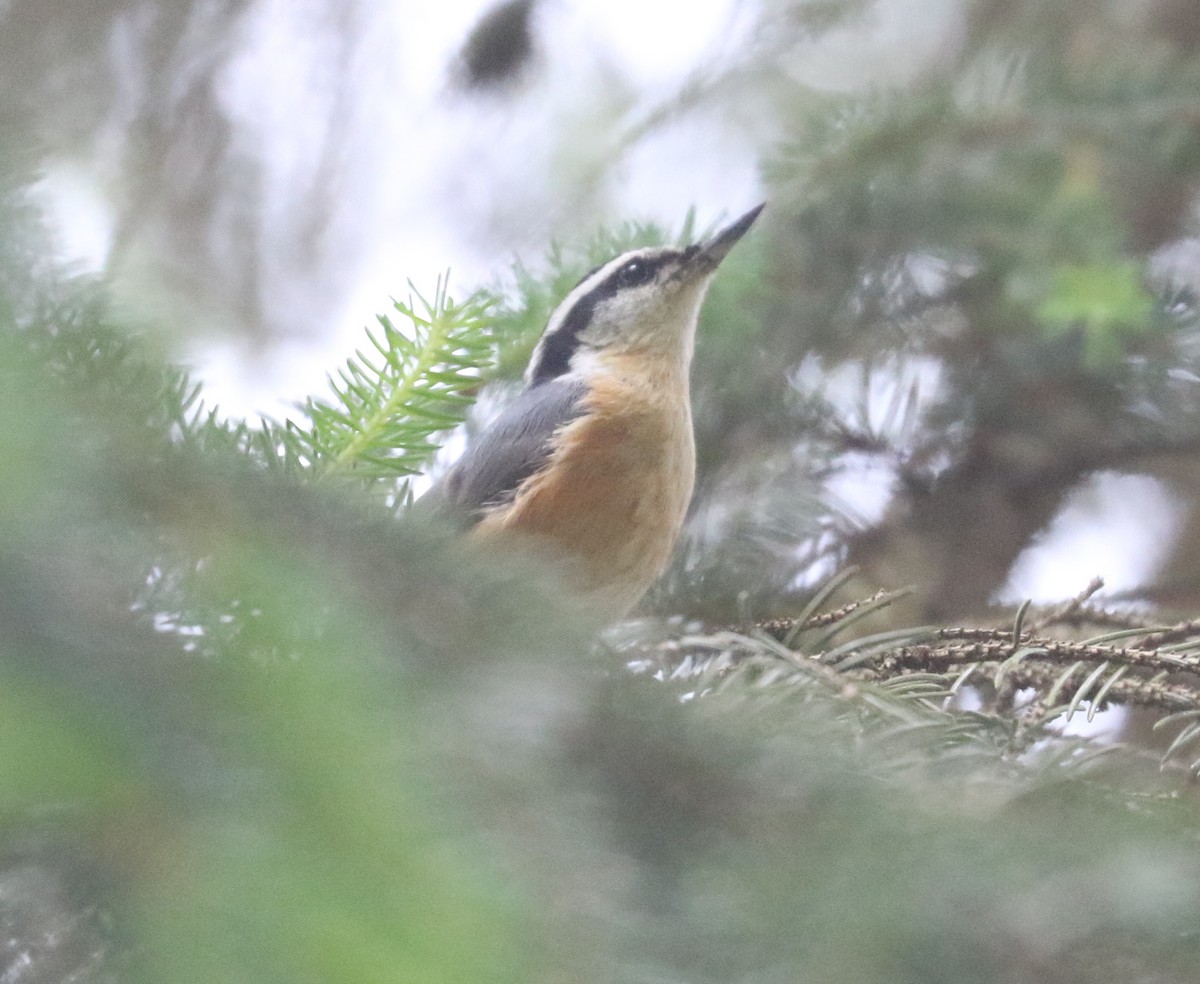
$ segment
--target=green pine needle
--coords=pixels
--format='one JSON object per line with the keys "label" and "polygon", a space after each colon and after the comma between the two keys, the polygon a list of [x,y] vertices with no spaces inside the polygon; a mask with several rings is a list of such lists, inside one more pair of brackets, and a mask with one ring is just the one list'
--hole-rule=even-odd
{"label": "green pine needle", "polygon": [[302,406],[311,426],[292,425],[290,433],[317,475],[350,474],[373,480],[397,479],[420,473],[438,448],[433,436],[460,424],[480,382],[479,373],[492,359],[492,340],[486,322],[492,298],[479,292],[460,305],[448,297],[446,278],[440,278],[431,303],[410,285],[417,302],[394,302],[395,310],[409,323],[398,328],[388,315],[378,316],[381,332],[366,331],[370,347],[359,351],[330,379],[333,399],[309,398]]}

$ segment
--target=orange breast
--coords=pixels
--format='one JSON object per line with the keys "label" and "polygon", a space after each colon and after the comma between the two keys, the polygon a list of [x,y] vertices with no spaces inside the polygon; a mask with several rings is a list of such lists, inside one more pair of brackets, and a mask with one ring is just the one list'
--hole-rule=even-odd
{"label": "orange breast", "polygon": [[575,589],[593,606],[613,618],[623,614],[636,603],[667,565],[690,501],[694,480],[695,458],[690,410],[686,388],[616,376],[604,378],[592,391],[587,411],[560,431],[548,466],[522,484],[511,505],[487,515],[476,527],[475,537],[514,535],[532,538],[570,559],[576,573]]}

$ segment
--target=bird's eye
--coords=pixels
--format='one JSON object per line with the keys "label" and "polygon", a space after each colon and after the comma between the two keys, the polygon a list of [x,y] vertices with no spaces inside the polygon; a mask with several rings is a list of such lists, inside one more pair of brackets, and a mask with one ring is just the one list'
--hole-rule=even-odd
{"label": "bird's eye", "polygon": [[617,275],[619,286],[624,287],[634,287],[645,283],[653,276],[654,268],[640,259],[633,259],[620,268]]}

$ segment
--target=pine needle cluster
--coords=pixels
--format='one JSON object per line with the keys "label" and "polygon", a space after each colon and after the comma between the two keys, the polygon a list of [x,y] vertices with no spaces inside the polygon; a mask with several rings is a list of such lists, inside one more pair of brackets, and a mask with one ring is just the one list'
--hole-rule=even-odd
{"label": "pine needle cluster", "polygon": [[329,378],[330,396],[311,396],[298,406],[296,418],[248,422],[228,418],[204,399],[202,386],[183,368],[150,356],[144,345],[110,322],[100,295],[88,285],[79,288],[89,300],[82,318],[36,325],[18,336],[66,390],[85,388],[92,399],[125,409],[146,433],[202,454],[224,452],[245,457],[261,465],[311,479],[327,475],[348,475],[402,498],[404,480],[426,471],[441,442],[438,437],[462,423],[480,385],[480,377],[494,361],[495,346],[489,316],[496,300],[481,290],[459,304],[449,296],[447,280],[439,280],[429,301],[414,289],[409,301],[392,303],[400,322],[385,314],[378,317],[379,329],[365,331],[365,345]]}
{"label": "pine needle cluster", "polygon": [[416,301],[395,302],[395,310],[407,323],[398,329],[389,316],[379,316],[379,331],[367,331],[368,351],[359,350],[331,381],[332,400],[308,399],[302,408],[310,426],[304,430],[284,429],[296,435],[300,444],[290,453],[309,462],[321,474],[353,473],[364,479],[383,480],[415,475],[424,470],[439,445],[433,438],[461,423],[478,387],[480,374],[491,363],[494,346],[488,326],[491,300],[479,293],[460,306],[448,298],[446,281],[438,281],[431,303],[416,293]]}

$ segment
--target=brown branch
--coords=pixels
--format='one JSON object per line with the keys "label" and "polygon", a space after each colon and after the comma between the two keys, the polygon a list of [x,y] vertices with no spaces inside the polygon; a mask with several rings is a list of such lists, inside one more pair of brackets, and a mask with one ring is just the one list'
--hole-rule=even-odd
{"label": "brown branch", "polygon": [[1092,644],[1024,635],[1016,649],[1008,630],[948,627],[937,631],[936,638],[951,643],[943,646],[924,644],[898,647],[880,655],[879,666],[918,666],[929,672],[938,672],[953,664],[973,662],[1004,661],[1021,649],[1035,650],[1031,657],[1057,663],[1080,661],[1095,663],[1106,661],[1153,671],[1180,671],[1200,673],[1200,657],[1170,653],[1144,647],[1122,647]]}
{"label": "brown branch", "polygon": [[1106,609],[1084,605],[1075,612],[1065,617],[1048,622],[1046,624],[1058,624],[1076,627],[1083,625],[1091,625],[1120,630],[1143,630],[1149,633],[1154,628],[1146,624],[1144,617],[1129,613],[1116,612]]}
{"label": "brown branch", "polygon": [[[1127,677],[1115,682],[1105,693],[1103,705],[1118,704],[1129,704],[1154,707],[1172,712],[1200,710],[1200,693],[1193,686],[1177,683],[1169,683],[1158,678],[1131,678]],[[1043,692],[1056,684],[1062,676],[1061,668],[1034,660],[1022,663],[1006,671],[1006,677],[1016,688],[1031,687]],[[1069,674],[1061,692],[1069,696],[1081,685],[1094,667],[1080,667]]]}
{"label": "brown branch", "polygon": [[780,618],[763,620],[755,623],[759,630],[777,639],[784,639],[791,633],[834,625],[862,607],[876,602],[892,593],[882,588],[870,597],[851,602],[837,609],[814,615],[800,623],[794,618]]}
{"label": "brown branch", "polygon": [[1173,626],[1149,633],[1142,641],[1142,646],[1146,648],[1159,648],[1165,645],[1181,641],[1200,634],[1200,618],[1182,622]]}
{"label": "brown branch", "polygon": [[[1128,704],[1153,707],[1173,713],[1183,711],[1200,711],[1200,691],[1188,684],[1166,682],[1159,675],[1152,677],[1127,677],[1101,685],[1104,694],[1101,706]],[[1059,697],[1072,697],[1095,667],[1091,666],[1078,667],[1065,676],[1061,666],[1031,658],[1004,669],[1004,690],[1009,693],[1023,689],[1033,689],[1043,696],[1057,684],[1059,688]],[[868,678],[875,681],[925,673],[921,668],[901,667],[892,672],[868,671]],[[974,663],[985,677],[997,673],[1001,667],[1000,661]]]}
{"label": "brown branch", "polygon": [[1035,622],[1030,627],[1030,633],[1041,631],[1051,625],[1058,624],[1077,618],[1084,609],[1084,603],[1105,585],[1103,578],[1096,576],[1076,596],[1057,609],[1051,611]]}

